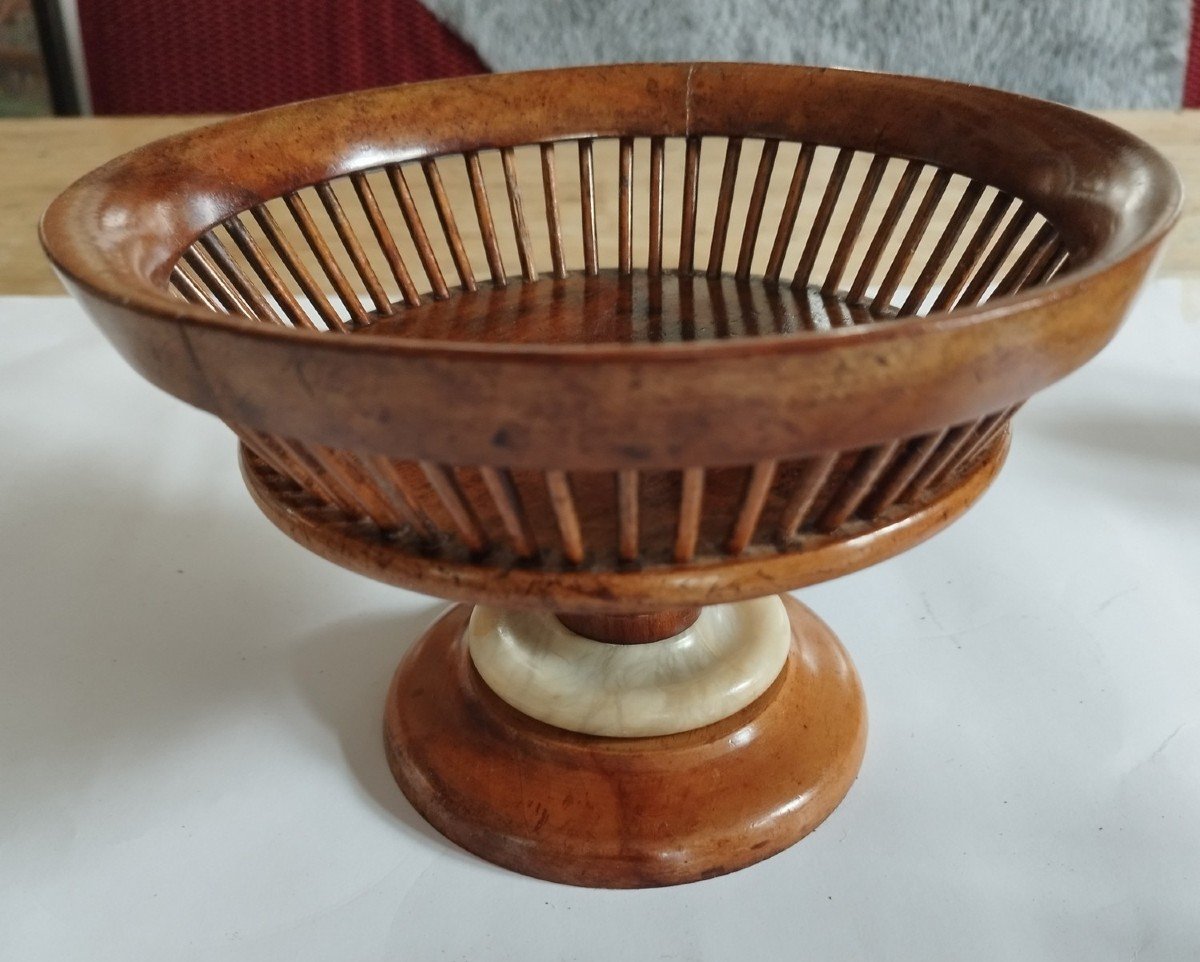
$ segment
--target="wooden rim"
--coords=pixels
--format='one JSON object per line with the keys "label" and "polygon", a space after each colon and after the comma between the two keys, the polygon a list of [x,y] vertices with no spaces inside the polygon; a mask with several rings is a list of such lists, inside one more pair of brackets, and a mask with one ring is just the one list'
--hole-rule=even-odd
{"label": "wooden rim", "polygon": [[[1081,112],[1020,96],[942,81],[848,71],[750,64],[668,64],[586,68],[461,79],[372,91],[275,108],[160,141],[118,159],[77,182],[49,207],[41,224],[42,243],[64,279],[131,363],[154,384],[239,426],[336,448],[439,463],[584,470],[746,463],[875,445],[974,420],[1016,404],[1086,361],[1111,338],[1180,207],[1179,179],[1161,155],[1137,138]],[[180,254],[222,219],[308,185],[401,162],[568,137],[710,136],[776,138],[918,163],[1010,193],[1052,221],[1070,258],[1069,269],[1046,282],[966,308],[794,337],[780,334],[668,344],[519,344],[338,336],[235,317],[171,298],[165,286]],[[546,397],[572,397],[576,407],[569,420],[547,410]]]}
{"label": "wooden rim", "polygon": [[[1114,124],[1053,102],[952,81],[844,69],[759,64],[681,63],[566,68],[434,81],[326,97],[258,111],[153,142],[117,158],[75,182],[48,207],[38,229],[46,253],[71,285],[102,299],[172,323],[221,328],[238,334],[366,353],[459,357],[486,356],[597,360],[605,350],[572,344],[522,345],[407,341],[403,343],[332,339],[304,330],[267,329],[239,316],[219,315],[177,302],[159,286],[169,268],[166,248],[133,247],[111,227],[113,219],[163,213],[162,199],[191,189],[208,191],[203,207],[171,226],[190,241],[221,218],[279,193],[395,160],[482,147],[514,146],[573,136],[778,135],[878,151],[890,131],[865,125],[852,144],[849,129],[825,127],[815,104],[796,99],[796,92],[814,87],[864,105],[883,95],[894,113],[897,95],[928,120],[932,110],[954,114],[969,105],[976,121],[993,112],[1018,123],[1012,138],[1020,142],[1021,122],[1028,124],[1045,151],[1090,148],[1097,168],[1087,174],[1140,181],[1135,204],[1103,206],[1109,225],[1107,242],[1066,275],[1039,288],[997,298],[986,305],[915,318],[882,328],[849,328],[806,339],[772,338],[778,350],[806,352],[848,341],[892,339],[916,324],[931,332],[968,324],[993,322],[1028,307],[1068,297],[1086,283],[1159,242],[1178,219],[1183,197],[1178,175],[1158,150]],[[286,142],[272,139],[297,128],[310,128],[313,141],[356,142],[358,149],[327,156],[309,153],[307,168],[288,168],[270,151]],[[624,345],[611,351],[619,358],[647,353],[661,359],[712,352],[736,358],[748,345],[695,341],[679,345]],[[765,85],[793,96],[770,114],[747,108],[739,93]],[[530,102],[544,101],[549,90],[569,93],[558,124],[547,126],[545,113],[527,110]],[[894,149],[892,154],[940,165],[937,134],[928,133],[921,149]],[[256,186],[222,181],[222,168],[267,171]],[[982,158],[994,183],[1015,175],[995,158]],[[487,115],[487,124],[461,124],[464,113]],[[215,170],[194,166],[199,156],[220,161]],[[700,98],[704,92],[715,99],[708,114]],[[609,95],[597,99],[594,85],[602,85]],[[390,122],[384,129],[372,125],[386,116]],[[809,137],[802,125],[817,126]]]}

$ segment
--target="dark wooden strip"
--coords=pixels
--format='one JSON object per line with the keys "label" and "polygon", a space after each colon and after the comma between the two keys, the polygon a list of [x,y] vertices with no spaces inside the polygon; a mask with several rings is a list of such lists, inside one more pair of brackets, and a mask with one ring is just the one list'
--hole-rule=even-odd
{"label": "dark wooden strip", "polygon": [[432,540],[432,534],[428,525],[412,500],[393,465],[386,458],[364,452],[355,456],[357,464],[364,474],[368,476],[375,487],[379,497],[385,500],[393,514],[412,529],[423,540]]}
{"label": "dark wooden strip", "polygon": [[897,316],[907,316],[917,313],[928,296],[983,193],[985,185],[978,181],[971,181],[963,193],[943,232],[899,311]]}
{"label": "dark wooden strip", "polygon": [[835,294],[840,286],[843,275],[854,247],[861,232],[889,160],[886,155],[875,155],[869,167],[833,258],[822,289],[825,294]]}
{"label": "dark wooden strip", "polygon": [[673,555],[676,562],[681,564],[690,562],[694,557],[699,533],[705,478],[705,469],[700,466],[683,469],[678,523]]}
{"label": "dark wooden strip", "polygon": [[848,302],[854,304],[864,304],[866,292],[874,276],[887,245],[912,194],[924,165],[917,161],[910,161],[905,168],[860,266],[847,298]]}
{"label": "dark wooden strip", "polygon": [[919,438],[911,444],[905,455],[891,472],[884,479],[864,503],[864,509],[870,516],[877,516],[892,506],[937,449],[949,430],[944,428]]}
{"label": "dark wooden strip", "polygon": [[794,275],[792,285],[795,289],[804,289],[808,284],[819,252],[827,232],[830,221],[838,200],[855,151],[849,148],[843,148],[838,152],[828,181]]}
{"label": "dark wooden strip", "polygon": [[511,148],[502,148],[501,154],[511,217],[518,248],[518,256],[521,267],[522,277],[525,282],[535,282],[538,278],[530,235],[524,213],[515,160],[515,151]]}
{"label": "dark wooden strip", "polygon": [[555,165],[555,145],[551,143],[543,143],[540,147],[545,208],[553,272],[555,277],[561,279],[567,277],[567,271],[563,248]]}
{"label": "dark wooden strip", "polygon": [[427,157],[421,161],[421,166],[445,237],[463,289],[467,291],[477,291],[477,285],[451,205],[445,190],[435,158]]}
{"label": "dark wooden strip", "polygon": [[415,307],[421,303],[420,295],[384,217],[366,175],[360,171],[349,175],[353,188],[379,246],[406,305]]}
{"label": "dark wooden strip", "polygon": [[468,151],[463,155],[475,210],[491,278],[494,285],[498,287],[506,287],[506,273],[503,263],[485,182],[479,157],[477,151]]}
{"label": "dark wooden strip", "polygon": [[185,300],[217,313],[223,313],[224,309],[220,303],[190,275],[183,268],[183,264],[177,264],[171,273],[171,283]]}
{"label": "dark wooden strip", "polygon": [[682,200],[680,253],[678,270],[682,274],[691,274],[694,270],[694,259],[696,235],[696,223],[698,202],[699,165],[701,153],[701,137],[689,136],[686,140],[683,193]]}
{"label": "dark wooden strip", "polygon": [[516,554],[523,558],[529,558],[537,554],[537,547],[530,525],[511,475],[508,471],[484,465],[479,471],[497,509]]}
{"label": "dark wooden strip", "polygon": [[931,313],[953,308],[983,256],[988,245],[1013,202],[1011,195],[997,192],[953,270],[943,285],[930,309]]}
{"label": "dark wooden strip", "polygon": [[1058,247],[1057,231],[1049,222],[1043,224],[998,284],[988,300],[1013,293],[1020,289],[1032,275],[1045,266]]}
{"label": "dark wooden strip", "polygon": [[930,221],[943,195],[952,175],[950,170],[939,168],[933,176],[911,223],[902,240],[891,265],[870,307],[872,313],[879,314],[888,308],[927,229]]}
{"label": "dark wooden strip", "polygon": [[822,514],[818,526],[825,531],[833,531],[845,523],[856,511],[864,499],[890,464],[900,445],[901,441],[893,441],[866,450],[862,453],[844,482]]}
{"label": "dark wooden strip", "polygon": [[419,465],[444,508],[450,516],[461,539],[471,553],[482,553],[488,546],[487,538],[473,510],[465,500],[451,470],[445,466],[426,461],[419,461]]}
{"label": "dark wooden strip", "polygon": [[805,191],[816,147],[812,144],[804,144],[801,149],[797,159],[781,214],[776,236],[764,275],[764,279],[774,283],[778,282],[781,275],[783,261],[792,238],[798,213]]}
{"label": "dark wooden strip", "polygon": [[598,248],[595,208],[595,184],[594,175],[593,144],[591,140],[582,140],[578,142],[581,192],[581,207],[585,270],[590,275],[598,274],[597,246]]}
{"label": "dark wooden strip", "polygon": [[552,506],[555,513],[561,540],[563,553],[567,561],[573,564],[581,564],[584,558],[585,550],[581,530],[569,480],[565,471],[551,470],[546,472],[546,480]]}
{"label": "dark wooden strip", "polygon": [[731,212],[742,146],[742,137],[730,137],[727,143],[721,181],[718,193],[707,274],[711,279],[721,276]]}
{"label": "dark wooden strip", "polygon": [[807,461],[797,481],[796,486],[782,514],[779,532],[780,539],[785,542],[790,541],[799,531],[838,459],[838,453],[816,456]]}
{"label": "dark wooden strip", "polygon": [[727,547],[728,552],[734,555],[741,554],[752,541],[775,476],[777,465],[776,460],[761,460],[752,467],[740,510],[729,539]]}
{"label": "dark wooden strip", "polygon": [[1013,215],[958,301],[955,307],[965,307],[977,304],[983,296],[1017,243],[1034,218],[1036,211],[1029,204],[1022,202]]}
{"label": "dark wooden strip", "polygon": [[330,330],[347,331],[346,324],[328,299],[288,240],[271,213],[263,204],[250,209],[251,215],[297,284],[312,304],[317,314]]}
{"label": "dark wooden strip", "polygon": [[650,191],[648,237],[648,273],[652,278],[662,274],[663,252],[664,178],[664,159],[665,137],[652,137],[650,148]]}
{"label": "dark wooden strip", "polygon": [[315,189],[356,272],[362,281],[375,308],[382,313],[387,314],[391,312],[391,302],[371,265],[361,244],[343,210],[340,202],[331,184],[327,182],[316,184]]}
{"label": "dark wooden strip", "polygon": [[939,474],[970,441],[982,421],[977,420],[952,427],[946,432],[940,444],[933,454],[915,475],[897,499],[902,502],[909,502],[921,496],[926,490],[931,479]]}
{"label": "dark wooden strip", "polygon": [[619,142],[618,203],[618,269],[620,274],[629,275],[632,269],[632,237],[633,203],[632,181],[633,173],[633,137],[622,137]]}
{"label": "dark wooden strip", "polygon": [[640,551],[639,524],[639,473],[635,470],[622,470],[617,473],[619,532],[619,556],[622,561],[632,561],[638,558]]}
{"label": "dark wooden strip", "polygon": [[743,281],[749,278],[760,230],[762,216],[780,141],[773,139],[768,139],[763,142],[762,150],[748,206],[746,219],[735,276]]}
{"label": "dark wooden strip", "polygon": [[366,520],[378,525],[376,519],[372,518],[368,509],[356,496],[354,490],[342,481],[335,467],[332,471],[315,451],[300,441],[274,438],[274,442],[294,460],[302,464],[308,469],[311,481],[319,481],[320,489],[333,495],[329,502],[343,509],[350,517]]}
{"label": "dark wooden strip", "polygon": [[209,292],[212,297],[226,312],[250,319],[256,319],[257,315],[255,311],[219,271],[202,248],[193,246],[185,250],[181,260],[191,269],[196,280]]}
{"label": "dark wooden strip", "polygon": [[959,468],[971,462],[998,434],[1022,405],[1017,404],[980,421],[979,427],[973,434],[971,439],[954,458],[948,460],[937,473],[931,476],[928,483],[930,488],[937,487]]}
{"label": "dark wooden strip", "polygon": [[355,291],[349,282],[316,224],[302,197],[296,191],[283,196],[284,202],[330,283],[333,287],[352,321],[358,325],[365,325],[369,320]]}
{"label": "dark wooden strip", "polygon": [[292,290],[279,274],[238,217],[232,217],[223,222],[224,229],[288,318],[295,327],[316,330],[317,326],[295,296]]}
{"label": "dark wooden strip", "polygon": [[403,171],[399,165],[388,165],[385,169],[401,211],[435,298],[442,299],[448,297],[449,291],[441,269]]}
{"label": "dark wooden strip", "polygon": [[200,237],[199,242],[211,259],[233,286],[244,301],[249,304],[255,317],[282,326],[287,326],[285,322],[263,294],[262,289],[252,282],[232,258],[226,248],[210,231]]}

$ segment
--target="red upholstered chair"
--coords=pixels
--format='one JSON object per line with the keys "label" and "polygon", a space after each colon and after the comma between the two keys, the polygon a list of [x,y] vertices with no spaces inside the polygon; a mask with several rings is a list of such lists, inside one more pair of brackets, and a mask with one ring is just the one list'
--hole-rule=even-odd
{"label": "red upholstered chair", "polygon": [[1200,0],[1193,0],[1188,54],[1183,97],[1183,106],[1195,108],[1200,107]]}
{"label": "red upholstered chair", "polygon": [[361,88],[488,71],[473,49],[431,15],[417,0],[99,0],[78,0],[80,30],[93,108],[96,114],[152,114],[233,112]]}

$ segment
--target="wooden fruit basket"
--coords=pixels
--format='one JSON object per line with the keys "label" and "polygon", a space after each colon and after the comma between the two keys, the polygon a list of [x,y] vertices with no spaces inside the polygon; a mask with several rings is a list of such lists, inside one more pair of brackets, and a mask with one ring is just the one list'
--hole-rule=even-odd
{"label": "wooden fruit basket", "polygon": [[862,695],[851,661],[812,612],[777,594],[862,568],[928,537],[962,513],[992,481],[1007,451],[1010,418],[1028,396],[1085,362],[1111,338],[1177,214],[1181,192],[1173,169],[1147,145],[1109,124],[1060,106],[962,84],[779,65],[677,64],[610,67],[473,78],[374,91],[271,109],[153,144],[110,163],[69,188],[44,215],[42,241],[67,285],[131,364],[157,386],[222,418],[240,439],[244,480],[264,513],[296,541],[341,565],[393,584],[462,602],[412,647],[399,668],[386,709],[386,749],[401,789],[439,831],[486,858],[538,877],[603,886],[665,885],[731,871],[777,852],[806,834],[836,806],[857,774],[866,736]]}

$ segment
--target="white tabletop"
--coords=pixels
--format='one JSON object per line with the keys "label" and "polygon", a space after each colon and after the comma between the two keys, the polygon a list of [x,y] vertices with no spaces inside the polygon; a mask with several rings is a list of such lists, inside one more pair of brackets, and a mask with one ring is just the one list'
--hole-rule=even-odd
{"label": "white tabletop", "polygon": [[801,593],[852,650],[867,690],[872,723],[865,765],[847,800],[815,834],[781,855],[735,875],[662,891],[592,891],[534,881],[491,866],[454,848],[420,821],[392,783],[380,745],[384,689],[406,645],[437,615],[440,603],[341,571],[291,543],[260,516],[239,482],[232,438],[215,419],[186,407],[138,380],[67,299],[0,299],[0,960],[31,960],[602,960],[631,959],[1196,960],[1200,947],[1200,285],[1158,281],[1113,345],[1086,369],[1032,401],[1018,418],[1010,461],[988,496],[945,534],[883,565]]}

